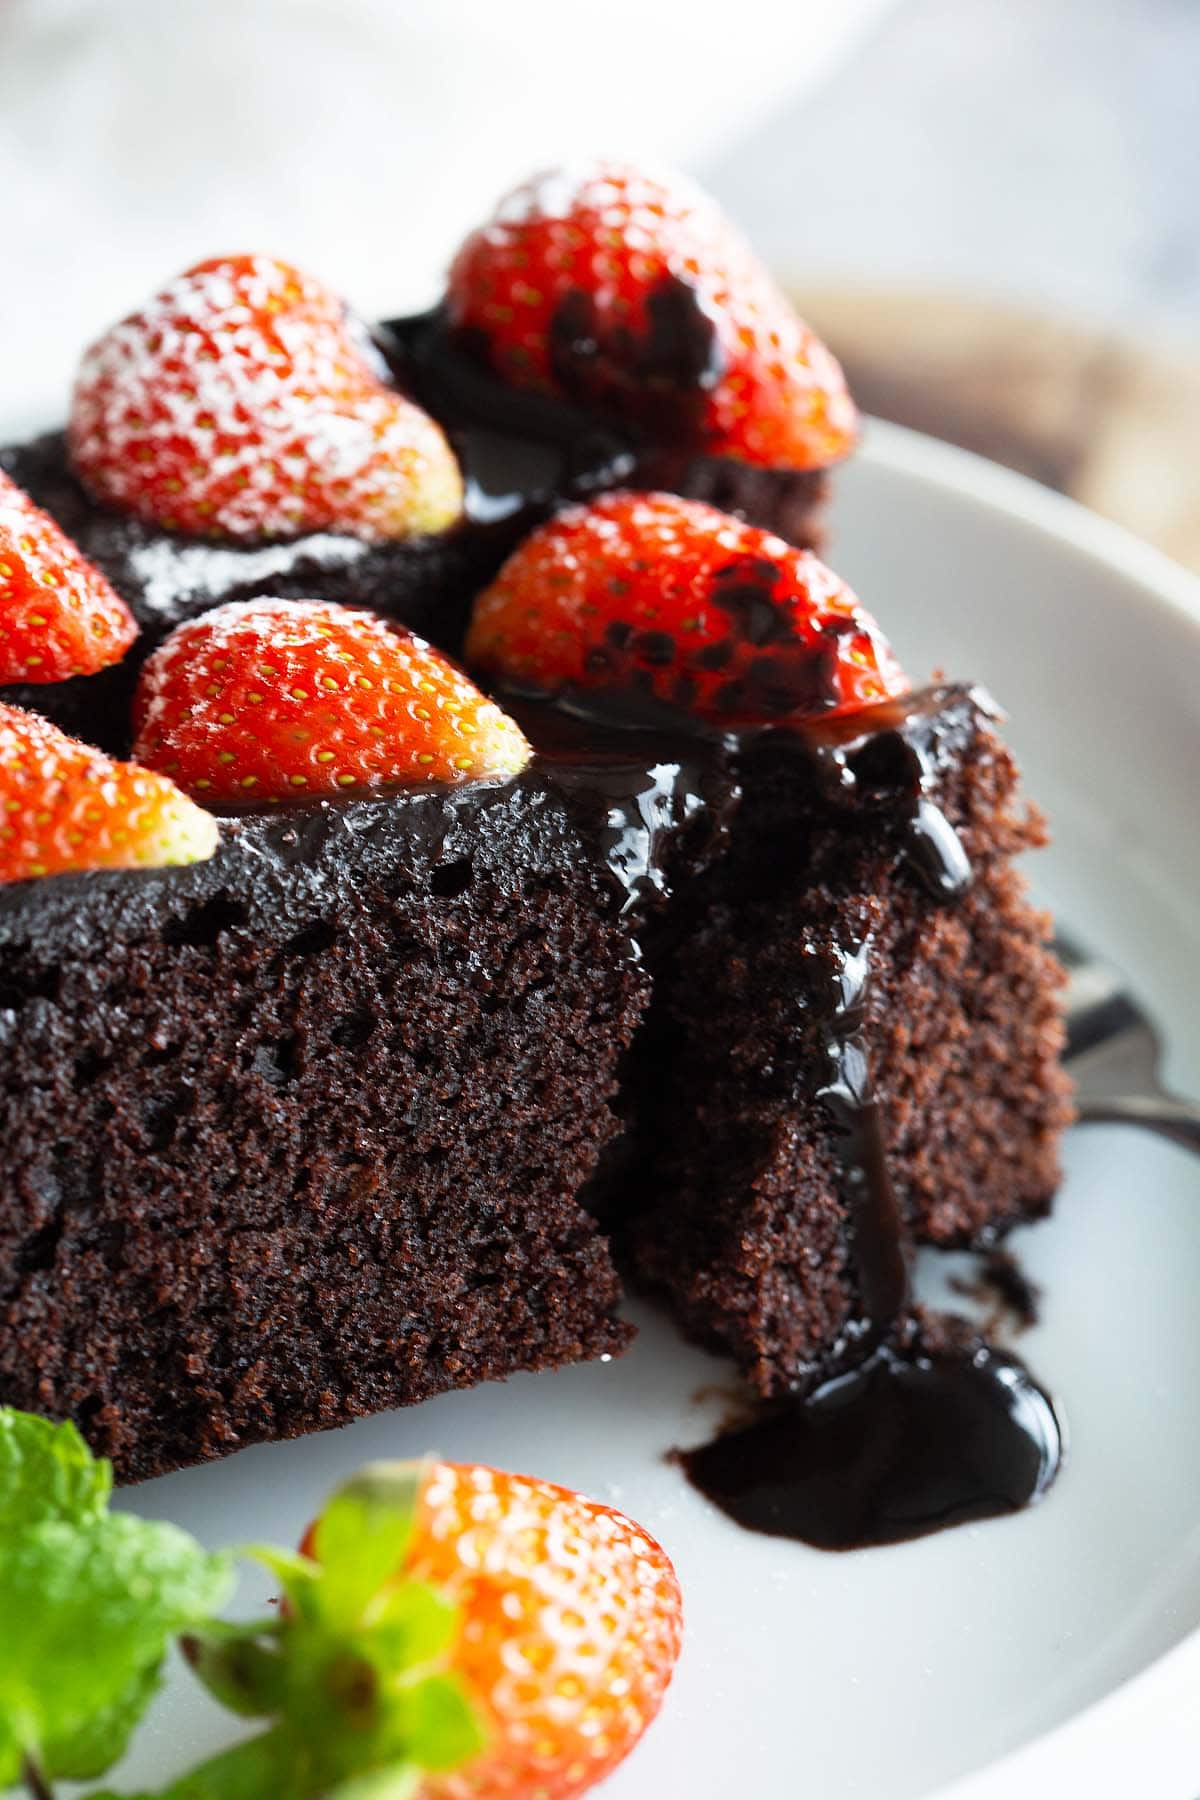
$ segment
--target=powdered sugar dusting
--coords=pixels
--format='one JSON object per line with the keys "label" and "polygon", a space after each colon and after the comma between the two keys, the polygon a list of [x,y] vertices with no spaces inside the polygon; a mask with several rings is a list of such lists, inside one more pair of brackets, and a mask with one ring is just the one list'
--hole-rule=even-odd
{"label": "powdered sugar dusting", "polygon": [[202,263],[170,283],[147,307],[110,329],[85,355],[76,387],[69,435],[76,470],[99,498],[172,529],[232,539],[281,538],[333,528],[376,541],[445,528],[461,510],[461,477],[444,437],[434,420],[381,382],[339,300],[319,282],[284,263],[264,256],[244,256]]}
{"label": "powdered sugar dusting", "polygon": [[[190,595],[219,599],[235,587],[243,590],[269,584],[275,577],[291,575],[296,557],[290,544],[227,548],[215,543],[159,538],[136,545],[129,552],[129,566],[148,611],[167,617],[183,588]],[[350,568],[369,551],[362,539],[331,533],[315,533],[304,538],[305,561],[326,570]]]}

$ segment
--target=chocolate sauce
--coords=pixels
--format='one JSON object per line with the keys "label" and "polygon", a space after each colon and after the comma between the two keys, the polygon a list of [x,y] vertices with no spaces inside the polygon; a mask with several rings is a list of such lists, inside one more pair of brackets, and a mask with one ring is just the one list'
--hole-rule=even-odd
{"label": "chocolate sauce", "polygon": [[637,423],[662,442],[698,441],[703,398],[720,380],[728,364],[716,310],[692,284],[668,274],[647,294],[645,331],[637,332],[627,326],[606,324],[599,316],[593,296],[578,288],[567,292],[556,308],[550,326],[551,362],[558,387],[592,414],[609,412]]}
{"label": "chocolate sauce", "polygon": [[998,1247],[984,1254],[972,1279],[955,1278],[951,1283],[955,1291],[991,1309],[984,1328],[992,1333],[1005,1324],[1011,1331],[1022,1332],[1036,1324],[1040,1315],[1041,1289],[1024,1271],[1011,1251]]}
{"label": "chocolate sauce", "polygon": [[[933,899],[949,903],[966,892],[972,880],[971,865],[959,836],[931,795],[942,767],[955,744],[947,735],[944,710],[949,690],[941,685],[892,699],[851,715],[807,722],[802,726],[777,728],[775,739],[809,760],[828,794],[839,793],[852,803],[882,797],[892,815],[902,825],[901,852],[910,869]],[[972,705],[989,717],[999,716],[994,703],[982,689],[970,689]]]}
{"label": "chocolate sauce", "polygon": [[862,1314],[848,1326],[831,1358],[831,1366],[854,1366],[870,1353],[899,1319],[908,1297],[908,1276],[900,1211],[887,1169],[879,1106],[871,1088],[868,1057],[862,1030],[870,967],[870,938],[861,943],[835,949],[831,965],[809,989],[809,1005],[817,1007],[826,1029],[827,1080],[811,1097],[825,1108],[834,1127],[833,1145],[839,1166],[840,1184],[849,1219]]}
{"label": "chocolate sauce", "polygon": [[[823,1380],[813,1391],[764,1407],[757,1416],[678,1458],[693,1485],[742,1526],[826,1549],[850,1549],[900,1541],[952,1525],[1016,1510],[1042,1497],[1060,1466],[1065,1444],[1053,1404],[1018,1359],[974,1339],[964,1344],[946,1322],[947,1347],[928,1353],[912,1300],[902,1215],[889,1177],[880,1102],[873,1090],[863,1023],[871,972],[870,936],[813,953],[798,982],[797,1004],[822,1025],[829,1071],[821,1087],[796,1095],[797,1105],[821,1104],[829,1117],[859,1307],[822,1366]],[[799,757],[829,795],[853,808],[879,808],[899,825],[899,854],[936,902],[949,905],[965,893],[972,877],[967,852],[931,793],[951,744],[944,741],[946,691],[934,689],[839,719],[741,736],[741,752]]]}
{"label": "chocolate sauce", "polygon": [[638,482],[639,469],[649,448],[623,425],[603,420],[569,400],[511,386],[489,372],[481,348],[474,354],[467,333],[450,338],[442,308],[426,314],[390,321],[376,329],[376,341],[399,384],[437,419],[451,440],[463,472],[467,527],[483,528],[518,522],[524,531],[564,501],[589,498],[606,489]]}
{"label": "chocolate sauce", "polygon": [[[816,519],[828,488],[825,469],[764,469],[707,453],[696,433],[693,402],[720,373],[719,349],[691,289],[680,297],[665,284],[638,357],[647,382],[639,397],[638,416],[604,407],[597,383],[584,322],[568,316],[561,326],[563,355],[570,327],[572,368],[562,396],[513,387],[489,371],[484,344],[473,344],[469,333],[450,333],[443,308],[376,326],[374,339],[398,385],[413,396],[446,429],[464,473],[466,535],[494,535],[503,555],[522,533],[560,506],[619,486],[669,490],[731,511],[802,546],[818,539]],[[594,374],[585,382],[580,368],[591,359]]]}
{"label": "chocolate sauce", "polygon": [[562,798],[587,844],[592,865],[602,869],[616,894],[619,914],[630,925],[630,957],[641,960],[640,924],[669,898],[680,878],[694,876],[722,846],[740,797],[738,784],[718,746],[698,741],[659,738],[650,732],[610,732],[601,736],[568,715],[546,716],[535,706],[519,705],[514,709],[540,749],[530,779],[539,774]]}
{"label": "chocolate sauce", "polygon": [[1017,1358],[985,1346],[954,1356],[899,1355],[884,1345],[854,1371],[826,1383],[805,1399],[774,1403],[752,1421],[678,1457],[693,1485],[737,1523],[755,1532],[798,1539],[825,1550],[845,1550],[901,1542],[951,1526],[1018,1511],[1040,1499],[1052,1482],[1064,1454],[1063,1433],[1052,1404]]}

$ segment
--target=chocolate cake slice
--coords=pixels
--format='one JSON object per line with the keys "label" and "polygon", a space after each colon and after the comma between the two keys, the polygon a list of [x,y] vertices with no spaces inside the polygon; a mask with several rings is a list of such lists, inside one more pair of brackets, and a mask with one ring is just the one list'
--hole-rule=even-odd
{"label": "chocolate cake slice", "polygon": [[1046,946],[1049,922],[1030,905],[1013,856],[1046,841],[1042,817],[1021,798],[1015,766],[996,729],[996,709],[980,691],[943,686],[832,722],[765,734],[745,744],[738,759],[744,794],[728,853],[691,888],[655,971],[656,1006],[639,1049],[643,1204],[632,1224],[633,1260],[640,1279],[663,1294],[691,1335],[729,1350],[763,1394],[795,1393],[857,1363],[906,1320],[908,1245],[985,1246],[1014,1224],[1044,1215],[1059,1181],[1057,1143],[1070,1116],[1069,1085],[1061,1069],[1060,973]]}
{"label": "chocolate cake slice", "polygon": [[[89,788],[44,858],[37,807],[58,794],[54,744],[0,770],[13,823],[0,822],[0,1400],[76,1421],[127,1480],[512,1372],[617,1352],[627,1339],[607,1233],[693,1336],[728,1349],[764,1395],[795,1395],[909,1356],[916,1339],[906,1266],[913,1243],[983,1244],[1050,1205],[1066,1116],[1054,965],[1012,859],[1043,840],[983,695],[955,687],[914,695],[882,631],[840,579],[809,555],[831,466],[854,445],[855,413],[838,369],[748,254],[695,200],[625,167],[520,191],[463,247],[441,307],[363,335],[331,292],[287,265],[251,256],[202,263],[101,339],[84,364],[69,433],[0,452],[0,468],[75,541],[142,628],[123,661],[74,659],[89,571],[69,590],[24,527],[4,527],[20,586],[0,594],[6,674],[69,676],[0,693],[122,757],[201,814],[212,861],[143,871],[131,846],[87,861]],[[520,718],[501,762],[483,755],[499,710],[439,653],[455,655]]]}
{"label": "chocolate cake slice", "polygon": [[561,758],[505,784],[312,806],[226,822],[218,856],[193,868],[64,876],[0,888],[0,1386],[4,1402],[76,1421],[127,1480],[267,1439],[289,1436],[488,1378],[616,1352],[628,1341],[607,1244],[577,1198],[617,1128],[617,1076],[650,994],[632,932],[640,912],[704,853],[723,792],[706,756],[630,744]]}

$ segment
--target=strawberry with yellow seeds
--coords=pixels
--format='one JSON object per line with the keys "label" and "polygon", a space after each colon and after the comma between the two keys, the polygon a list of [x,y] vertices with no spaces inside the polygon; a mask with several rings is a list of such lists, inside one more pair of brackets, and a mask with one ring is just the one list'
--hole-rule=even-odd
{"label": "strawberry with yellow seeds", "polygon": [[477,1464],[371,1464],[344,1488],[306,1536],[303,1548],[336,1584],[339,1558],[355,1553],[347,1525],[354,1520],[367,1538],[389,1508],[413,1506],[404,1550],[385,1589],[400,1602],[407,1586],[418,1584],[457,1608],[458,1625],[445,1658],[446,1673],[458,1684],[482,1726],[483,1748],[449,1771],[427,1775],[419,1784],[420,1800],[574,1800],[609,1775],[634,1747],[661,1707],[681,1646],[683,1605],[671,1559],[649,1533],[622,1513],[555,1484]]}
{"label": "strawberry with yellow seeds", "polygon": [[713,201],[684,181],[620,162],[602,161],[538,176],[502,199],[491,219],[465,240],[450,271],[446,310],[449,327],[507,383],[554,393],[642,424],[667,441],[683,440],[695,451],[761,466],[797,469],[825,467],[849,454],[857,435],[857,414],[839,366]]}
{"label": "strawberry with yellow seeds", "polygon": [[164,777],[131,763],[119,762],[71,738],[40,716],[0,702],[0,883],[74,871],[165,866],[203,861],[213,854],[218,844],[217,822]]}
{"label": "strawberry with yellow seeds", "polygon": [[318,600],[261,599],[220,606],[177,628],[142,669],[134,704],[135,756],[208,804],[252,806],[311,796],[365,792],[429,782],[456,783],[516,774],[532,753],[516,724],[447,658],[401,626],[376,614]]}
{"label": "strawberry with yellow seeds", "polygon": [[283,538],[322,529],[373,540],[402,539],[447,528],[461,513],[463,480],[441,428],[421,409],[386,385],[366,334],[328,287],[290,265],[266,255],[213,258],[190,268],[141,309],[110,329],[86,354],[76,384],[68,431],[75,470],[96,498],[161,526],[196,535],[237,540]]}
{"label": "strawberry with yellow seeds", "polygon": [[707,505],[668,494],[615,492],[591,504],[569,508],[530,534],[476,601],[465,647],[468,664],[518,686],[551,694],[565,689],[600,690],[645,697],[726,726],[838,716],[907,690],[909,685],[880,629],[846,585],[811,554]]}
{"label": "strawberry with yellow seeds", "polygon": [[97,672],[121,659],[137,635],[137,625],[126,604],[55,523],[31,498],[0,470],[0,683],[51,683]]}

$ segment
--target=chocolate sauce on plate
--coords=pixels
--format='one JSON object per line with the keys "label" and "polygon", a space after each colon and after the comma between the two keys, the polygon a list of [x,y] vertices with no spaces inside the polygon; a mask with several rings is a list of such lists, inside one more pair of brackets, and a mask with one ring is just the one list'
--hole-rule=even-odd
{"label": "chocolate sauce on plate", "polygon": [[774,1403],[749,1422],[678,1458],[692,1483],[736,1522],[756,1532],[799,1539],[824,1550],[843,1550],[905,1541],[943,1528],[1020,1510],[1040,1498],[1053,1480],[1063,1456],[1063,1433],[1052,1404],[1018,1358],[983,1345],[969,1353],[930,1357],[881,1346],[859,1367],[822,1385],[806,1399]]}
{"label": "chocolate sauce on plate", "polygon": [[955,1279],[950,1283],[956,1291],[991,1309],[985,1329],[992,1332],[1003,1323],[1013,1332],[1022,1332],[1037,1323],[1040,1315],[1041,1289],[1022,1268],[1012,1252],[1004,1248],[997,1248],[985,1253],[972,1279]]}

